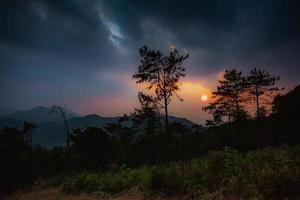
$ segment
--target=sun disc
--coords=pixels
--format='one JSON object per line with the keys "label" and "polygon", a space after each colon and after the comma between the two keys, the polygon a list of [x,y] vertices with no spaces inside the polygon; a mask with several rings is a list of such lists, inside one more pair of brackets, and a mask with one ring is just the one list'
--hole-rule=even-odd
{"label": "sun disc", "polygon": [[206,95],[202,95],[201,98],[202,101],[207,101],[208,100],[208,96]]}

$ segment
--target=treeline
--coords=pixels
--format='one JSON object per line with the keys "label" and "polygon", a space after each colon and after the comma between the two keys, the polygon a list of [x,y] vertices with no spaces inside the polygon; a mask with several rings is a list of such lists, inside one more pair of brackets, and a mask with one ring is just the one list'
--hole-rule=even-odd
{"label": "treeline", "polygon": [[[213,120],[208,120],[205,125],[196,125],[189,127],[177,122],[169,123],[169,105],[174,98],[182,99],[177,93],[180,88],[180,79],[185,76],[183,64],[188,55],[181,55],[175,48],[168,55],[144,47],[140,49],[141,61],[137,72],[133,76],[138,84],[142,83],[146,90],[139,93],[138,98],[141,105],[132,114],[122,116],[116,123],[107,124],[103,127],[88,127],[69,130],[68,122],[65,118],[64,108],[55,105],[52,110],[60,113],[66,128],[66,147],[56,147],[52,149],[45,149],[39,146],[33,146],[32,139],[32,134],[36,126],[31,123],[25,123],[21,129],[4,127],[0,131],[0,153],[1,157],[0,174],[0,186],[2,191],[9,191],[18,188],[24,188],[29,191],[34,183],[62,173],[71,174],[75,171],[88,170],[102,172],[146,165],[158,165],[175,161],[187,162],[192,159],[204,157],[211,150],[220,150],[228,147],[243,153],[268,146],[281,145],[294,145],[299,144],[300,114],[300,85],[284,95],[277,95],[278,88],[274,86],[279,77],[274,77],[265,71],[254,68],[247,77],[235,69],[225,71],[223,79],[219,81],[219,85],[213,95],[211,103],[203,109],[213,114]],[[249,107],[250,103],[254,105],[254,113],[253,107]]]}
{"label": "treeline", "polygon": [[25,122],[23,128],[15,128],[3,127],[0,131],[0,156],[1,160],[0,171],[0,197],[2,192],[9,192],[15,189],[20,188],[26,191],[31,191],[34,183],[38,183],[46,177],[50,176],[50,173],[56,174],[60,172],[60,168],[55,169],[55,162],[53,162],[52,158],[59,159],[57,158],[65,153],[60,153],[55,155],[55,149],[51,150],[48,150],[38,145],[33,147],[32,138],[32,130],[36,127],[33,124]]}
{"label": "treeline", "polygon": [[207,106],[202,109],[207,111],[213,115],[213,121],[207,121],[207,125],[213,125],[217,126],[223,123],[225,118],[226,121],[230,123],[232,121],[237,121],[250,118],[253,116],[257,118],[263,118],[267,115],[274,97],[278,92],[279,88],[275,86],[276,81],[279,80],[279,77],[272,76],[266,71],[255,68],[253,68],[248,75],[244,76],[242,72],[235,69],[226,69],[223,76],[223,80],[219,80],[219,85],[216,90],[212,92],[212,97],[213,101]]}

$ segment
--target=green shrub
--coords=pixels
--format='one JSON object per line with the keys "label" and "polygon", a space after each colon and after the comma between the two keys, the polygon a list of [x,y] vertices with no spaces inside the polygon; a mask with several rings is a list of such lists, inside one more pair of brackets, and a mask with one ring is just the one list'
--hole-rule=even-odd
{"label": "green shrub", "polygon": [[292,198],[296,195],[299,195],[300,187],[300,178],[299,163],[299,159],[293,157],[292,151],[295,151],[291,148],[265,148],[267,149],[252,152],[248,153],[245,158],[245,162],[247,166],[247,170],[251,173],[247,181],[251,183],[256,186],[257,191],[263,195],[267,199],[277,198],[282,199],[285,197]]}
{"label": "green shrub", "polygon": [[150,177],[149,177],[147,185],[148,185],[148,189],[152,192],[163,192],[170,193],[179,192],[183,190],[185,183],[185,178],[182,174],[178,165],[174,164],[172,164],[168,166],[161,166],[151,169]]}
{"label": "green shrub", "polygon": [[199,160],[193,159],[195,160],[191,160],[186,167],[185,172],[186,170],[186,175],[185,173],[186,179],[186,185],[191,186],[198,187],[202,186],[203,181],[202,172],[203,166],[203,162],[202,162]]}
{"label": "green shrub", "polygon": [[218,188],[222,185],[226,185],[232,178],[238,176],[239,173],[242,160],[242,156],[235,150],[230,149],[228,148],[223,149],[225,150],[219,151],[210,151],[206,157],[202,160],[201,169],[202,183],[204,186],[214,190]]}
{"label": "green shrub", "polygon": [[124,187],[122,177],[119,176],[115,174],[105,174],[100,177],[100,189],[105,192],[112,193],[117,193],[121,191]]}

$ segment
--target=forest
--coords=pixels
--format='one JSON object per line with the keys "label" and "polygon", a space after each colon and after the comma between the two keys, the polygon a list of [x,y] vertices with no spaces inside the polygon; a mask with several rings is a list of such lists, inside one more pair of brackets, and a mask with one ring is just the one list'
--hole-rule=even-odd
{"label": "forest", "polygon": [[201,108],[213,116],[206,123],[189,126],[179,122],[169,120],[170,105],[174,101],[184,101],[184,96],[179,95],[181,79],[186,75],[185,62],[189,56],[174,49],[165,54],[158,50],[152,50],[145,46],[139,49],[140,63],[132,78],[145,89],[138,93],[139,107],[119,118],[117,122],[98,127],[87,126],[70,130],[64,107],[57,105],[51,107],[52,111],[60,114],[65,126],[65,145],[49,148],[34,144],[32,136],[38,125],[33,121],[24,122],[22,127],[3,126],[0,131],[0,196],[14,193],[17,189],[29,193],[35,185],[43,184],[58,188],[67,193],[91,193],[100,192],[108,196],[134,190],[148,196],[155,194],[162,194],[167,196],[182,195],[187,199],[300,199],[300,85],[286,91],[276,85],[280,78],[262,69],[253,67],[250,72],[245,72],[233,67],[224,70],[223,77],[218,81],[218,85],[213,91],[208,105]]}

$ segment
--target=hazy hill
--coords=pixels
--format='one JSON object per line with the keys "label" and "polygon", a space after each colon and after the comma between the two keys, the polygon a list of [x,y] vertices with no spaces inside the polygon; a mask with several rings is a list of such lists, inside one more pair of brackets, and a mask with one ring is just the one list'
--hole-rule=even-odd
{"label": "hazy hill", "polygon": [[119,117],[102,117],[98,115],[94,114],[93,114],[82,117],[78,117],[70,119],[69,122],[70,127],[74,128],[78,127],[82,127],[91,126],[100,127],[106,124],[106,123],[110,123],[117,122],[117,119],[118,121]]}
{"label": "hazy hill", "polygon": [[[19,111],[9,114],[0,116],[0,127],[6,126],[11,127],[21,127],[25,121],[29,121],[37,123],[38,126],[34,134],[34,142],[49,147],[63,145],[65,144],[65,128],[63,123],[59,114],[51,114],[49,109],[45,107],[36,107],[29,110],[23,111]],[[71,111],[67,111],[67,115],[69,124],[71,130],[75,128],[84,127],[88,126],[101,127],[108,123],[112,123],[116,122],[120,117],[104,117],[94,114],[89,115],[81,117],[77,114]],[[170,115],[170,122],[178,121],[188,126],[192,126],[194,123],[184,118],[178,118]]]}
{"label": "hazy hill", "polygon": [[[0,115],[0,119],[15,119],[25,121],[30,121],[34,122],[39,123],[50,121],[55,121],[57,122],[61,121],[61,117],[59,113],[50,113],[50,109],[46,107],[39,106],[28,110],[14,112],[9,114],[4,115]],[[70,119],[75,117],[79,117],[80,115],[68,110],[66,110],[66,115],[67,119]]]}

